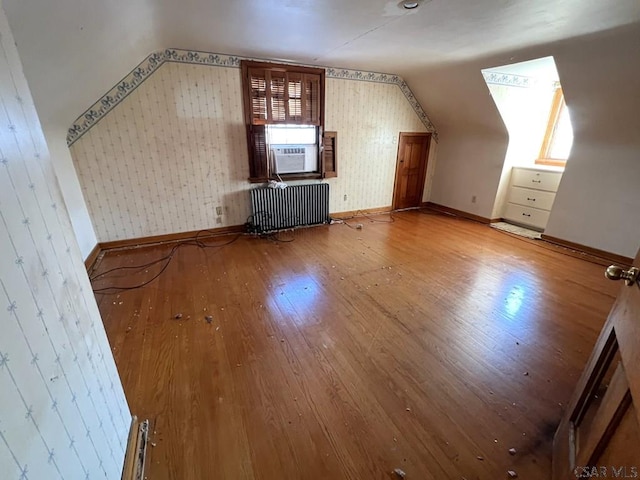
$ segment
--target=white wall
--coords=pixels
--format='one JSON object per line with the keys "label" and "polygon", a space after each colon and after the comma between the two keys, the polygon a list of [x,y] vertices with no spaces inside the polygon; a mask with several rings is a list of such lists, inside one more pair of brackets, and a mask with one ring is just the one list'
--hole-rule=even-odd
{"label": "white wall", "polygon": [[160,42],[153,26],[156,16],[155,3],[148,0],[128,0],[125,6],[113,1],[89,3],[77,0],[58,0],[54,2],[39,2],[16,0],[4,0],[5,9],[11,25],[46,139],[51,151],[54,166],[82,255],[85,259],[96,244],[96,235],[79,184],[66,143],[67,129],[76,118],[101,95],[131,69]]}
{"label": "white wall", "polygon": [[50,156],[8,23],[0,2],[0,173],[0,301],[2,305],[0,318],[0,477],[10,479],[49,479],[120,478],[131,417],[82,259],[60,192]]}
{"label": "white wall", "polygon": [[640,116],[640,63],[637,58],[640,51],[640,35],[637,26],[593,37],[577,45],[568,44],[559,46],[555,56],[567,104],[570,108],[574,137],[574,143],[546,231],[549,235],[580,243],[613,252],[633,258],[640,246]]}
{"label": "white wall", "polygon": [[60,185],[63,197],[80,250],[82,257],[86,259],[97,243],[97,237],[84,198],[66,139],[67,130],[63,125],[49,124],[42,127],[50,151],[54,169]]}
{"label": "white wall", "polygon": [[[636,114],[640,109],[640,64],[637,60],[639,38],[637,26],[628,26],[584,37],[580,37],[516,52],[510,51],[499,55],[426,69],[405,78],[418,98],[429,107],[430,118],[438,125],[440,143],[431,201],[490,218],[499,182],[508,141],[506,129],[490,97],[480,71],[486,68],[552,55],[555,60],[571,116],[574,133],[574,143],[545,234],[633,258],[639,245],[636,225],[640,224],[640,190],[637,185],[640,180],[640,116]],[[469,202],[472,194],[479,195],[476,205]]]}
{"label": "white wall", "polygon": [[[250,213],[247,151],[242,102],[240,69],[236,67],[186,64],[169,62],[160,67],[71,146],[71,151],[99,242],[243,224]],[[337,212],[391,206],[399,132],[424,132],[426,128],[397,84],[334,78],[326,78],[326,129],[338,131],[338,178],[326,180],[331,184],[330,211]],[[221,224],[216,223],[216,205],[225,208]]]}

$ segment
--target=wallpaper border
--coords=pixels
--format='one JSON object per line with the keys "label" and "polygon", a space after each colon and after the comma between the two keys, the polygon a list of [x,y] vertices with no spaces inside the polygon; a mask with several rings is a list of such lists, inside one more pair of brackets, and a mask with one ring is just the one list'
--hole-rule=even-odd
{"label": "wallpaper border", "polygon": [[[148,78],[164,63],[169,62],[239,68],[241,60],[256,60],[252,58],[190,50],[172,49],[166,49],[151,54],[139,64],[112,88],[74,121],[67,135],[67,145],[70,147],[96,124],[110,111],[122,101]],[[343,79],[381,83],[394,84],[400,88],[407,100],[426,128],[437,142],[437,132],[435,127],[403,78],[398,75],[337,68],[325,67],[327,78]]]}
{"label": "wallpaper border", "polygon": [[482,74],[486,83],[491,84],[529,88],[534,87],[537,83],[537,79],[534,77],[520,75],[495,72],[484,72],[483,70]]}

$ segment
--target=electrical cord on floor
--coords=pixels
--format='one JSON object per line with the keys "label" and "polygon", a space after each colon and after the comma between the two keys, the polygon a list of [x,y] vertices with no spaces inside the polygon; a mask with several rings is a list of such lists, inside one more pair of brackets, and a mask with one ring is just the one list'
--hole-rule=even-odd
{"label": "electrical cord on floor", "polygon": [[161,276],[168,267],[178,249],[187,246],[194,246],[202,249],[215,248],[220,248],[232,244],[240,238],[241,234],[237,234],[229,241],[219,244],[208,244],[203,241],[201,237],[207,234],[206,239],[224,236],[209,230],[200,230],[194,237],[180,241],[173,246],[170,253],[160,258],[142,265],[116,267],[96,275],[90,278],[92,282],[106,276],[111,273],[123,270],[137,270],[150,267],[160,263],[165,262],[160,271],[151,278],[137,285],[129,286],[112,286],[94,289],[93,292],[107,295],[114,294],[119,292],[137,289],[148,285]]}
{"label": "electrical cord on floor", "polygon": [[[359,229],[362,227],[358,227],[359,224],[355,225],[352,225],[349,223],[344,219],[332,219],[332,222],[338,224],[343,224],[347,226],[352,229]],[[354,217],[349,217],[352,218]]]}
{"label": "electrical cord on floor", "polygon": [[[370,221],[378,223],[393,223],[395,222],[395,218],[393,215],[394,211],[393,210],[388,212],[382,212],[378,214],[374,214],[366,213],[360,210],[358,210],[355,216],[362,216],[368,218]],[[379,220],[372,217],[378,216],[385,215],[383,214],[388,214],[389,218],[389,220]]]}
{"label": "electrical cord on floor", "polygon": [[296,238],[284,239],[283,239],[279,237],[280,231],[273,231],[275,232],[266,233],[260,236],[262,238],[274,241],[274,242],[283,243],[289,243],[293,242]]}

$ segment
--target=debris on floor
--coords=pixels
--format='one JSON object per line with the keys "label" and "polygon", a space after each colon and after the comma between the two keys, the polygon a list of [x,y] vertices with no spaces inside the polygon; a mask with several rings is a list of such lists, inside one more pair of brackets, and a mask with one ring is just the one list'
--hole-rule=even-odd
{"label": "debris on floor", "polygon": [[397,478],[402,479],[406,478],[406,474],[403,470],[399,468],[395,468],[393,471]]}
{"label": "debris on floor", "polygon": [[507,473],[510,479],[511,478],[517,478],[518,476],[516,472],[512,470],[509,470]]}
{"label": "debris on floor", "polygon": [[209,315],[206,315],[205,317],[205,321],[210,324],[213,320],[213,316]]}
{"label": "debris on floor", "polygon": [[508,451],[510,455],[515,455],[517,452],[515,448],[510,448]]}
{"label": "debris on floor", "polygon": [[527,370],[525,373],[524,371],[524,376],[529,376],[529,372]]}
{"label": "debris on floor", "polygon": [[175,314],[174,319],[178,320],[182,318],[183,314],[182,316],[182,313],[177,313],[179,314]]}
{"label": "debris on floor", "polygon": [[484,457],[480,456],[475,457],[478,459],[476,460],[483,461],[484,461]]}

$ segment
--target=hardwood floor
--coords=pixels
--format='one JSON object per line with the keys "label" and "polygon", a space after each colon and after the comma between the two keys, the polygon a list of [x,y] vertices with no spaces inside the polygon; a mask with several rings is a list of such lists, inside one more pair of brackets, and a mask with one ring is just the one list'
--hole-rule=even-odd
{"label": "hardwood floor", "polygon": [[[112,295],[96,294],[132,413],[151,421],[146,474],[149,479],[389,479],[395,467],[404,470],[407,479],[505,479],[509,469],[525,480],[549,478],[552,436],[620,285],[605,280],[602,267],[568,255],[543,243],[527,242],[471,221],[414,211],[394,214],[394,223],[384,223],[388,215],[351,221],[365,224],[362,231],[337,224],[281,233],[279,238],[294,240],[288,243],[243,236],[227,246],[205,250],[191,246],[180,247],[161,277],[145,287]],[[169,253],[171,245],[107,252],[93,275],[112,268],[146,263]],[[139,284],[159,271],[162,263],[140,270],[117,271],[94,282],[94,288]],[[234,236],[206,240],[207,245],[221,244]]]}

